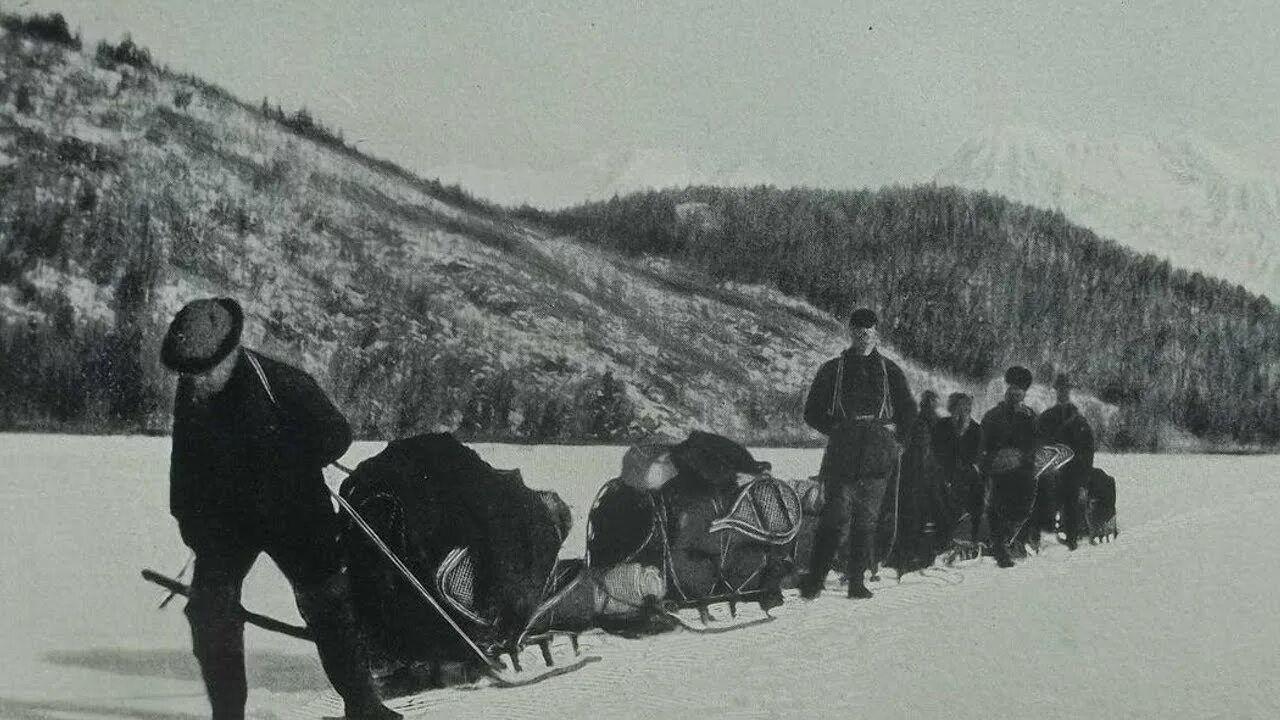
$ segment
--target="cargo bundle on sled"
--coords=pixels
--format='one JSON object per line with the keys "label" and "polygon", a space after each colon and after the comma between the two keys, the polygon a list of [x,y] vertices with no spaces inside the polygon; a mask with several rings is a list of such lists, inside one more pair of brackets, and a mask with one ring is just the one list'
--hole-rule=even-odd
{"label": "cargo bundle on sled", "polygon": [[1066,530],[1063,520],[1064,502],[1077,502],[1080,521],[1075,540],[1086,540],[1091,544],[1109,542],[1118,535],[1116,516],[1116,479],[1100,468],[1089,468],[1076,498],[1064,498],[1057,486],[1060,479],[1057,473],[1046,473],[1041,482],[1045,487],[1042,493],[1046,508],[1040,520],[1042,531],[1054,534],[1060,542],[1067,543]]}
{"label": "cargo bundle on sled", "polygon": [[[578,624],[560,628],[548,626],[549,609],[566,599],[580,579],[581,563],[560,563],[556,557],[572,522],[568,508],[555,493],[534,491],[525,485],[518,471],[495,469],[450,434],[431,434],[393,441],[381,453],[361,463],[341,485],[340,496],[353,512],[344,513],[343,545],[347,553],[354,608],[382,678],[421,675],[425,670],[433,680],[443,665],[470,662],[505,684],[531,681],[548,670],[511,676],[503,670],[525,671],[520,658],[524,649],[537,646],[547,669],[554,665],[550,642],[561,629],[577,654],[576,630],[584,629],[590,618],[589,609],[580,612]],[[403,568],[388,561],[388,551],[402,562]],[[580,665],[585,659],[576,656],[571,664]],[[386,546],[378,548],[374,535]]]}
{"label": "cargo bundle on sled", "polygon": [[[757,602],[766,613],[782,602],[783,581],[793,572],[795,541],[801,526],[800,498],[791,486],[772,477],[768,463],[756,461],[743,446],[717,435],[695,431],[681,443],[662,437],[631,449],[624,460],[623,474],[602,486],[589,514],[587,534],[587,563],[594,576],[608,588],[611,604],[599,620],[601,627],[624,632],[651,622],[654,629],[664,628],[664,620],[702,631],[711,618],[709,606],[725,602],[736,619],[738,603]],[[697,609],[704,627],[692,626],[679,617],[680,609]]]}

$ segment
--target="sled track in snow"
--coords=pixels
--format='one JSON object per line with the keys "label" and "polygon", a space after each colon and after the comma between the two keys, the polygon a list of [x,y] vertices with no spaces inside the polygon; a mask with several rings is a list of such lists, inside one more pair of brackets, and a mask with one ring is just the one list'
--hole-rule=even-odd
{"label": "sled track in snow", "polygon": [[[1172,537],[1194,536],[1217,521],[1235,516],[1259,503],[1280,504],[1280,485],[1225,504],[1167,513],[1132,527],[1123,525],[1123,507],[1119,513],[1120,535],[1108,544],[1084,545],[1074,554],[1047,536],[1041,554],[1019,562],[1013,570],[998,570],[990,557],[906,575],[900,583],[889,577],[870,585],[876,597],[863,601],[846,600],[844,587],[830,581],[823,596],[808,603],[789,590],[786,603],[773,611],[777,621],[727,634],[705,635],[679,631],[633,640],[594,632],[581,635],[582,653],[602,656],[603,661],[563,678],[534,687],[498,690],[483,680],[474,685],[431,691],[388,703],[407,717],[539,717],[551,712],[568,716],[635,717],[688,716],[692,711],[686,692],[654,693],[653,688],[677,687],[689,678],[722,667],[735,667],[745,658],[786,663],[789,675],[821,673],[835,663],[847,661],[847,648],[917,641],[894,619],[908,612],[945,610],[945,596],[1001,586],[1016,590],[1029,584],[1052,583],[1087,566],[1116,561],[1127,545],[1161,542]],[[330,690],[292,707],[263,707],[267,717],[289,720],[341,716],[341,701]],[[741,618],[752,619],[762,614],[752,602],[739,608]],[[770,716],[773,712],[766,708],[742,708],[741,717]],[[716,617],[728,617],[727,605],[714,606]],[[841,628],[841,636],[832,638],[831,628]]]}

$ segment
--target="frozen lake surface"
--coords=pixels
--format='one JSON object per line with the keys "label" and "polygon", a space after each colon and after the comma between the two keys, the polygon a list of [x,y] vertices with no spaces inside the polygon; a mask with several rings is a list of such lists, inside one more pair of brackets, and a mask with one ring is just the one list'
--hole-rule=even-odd
{"label": "frozen lake surface", "polygon": [[[718,636],[670,634],[635,641],[592,634],[582,642],[604,660],[563,678],[516,690],[452,688],[435,692],[412,708],[412,716],[448,718],[854,717],[867,718],[1280,718],[1280,566],[1275,559],[1280,458],[1272,456],[1100,456],[1098,464],[1117,477],[1119,540],[1070,554],[1057,544],[1012,570],[998,572],[989,560],[931,579],[910,574],[899,586],[890,581],[871,601],[851,603],[835,592],[807,604],[790,594],[770,625]],[[78,718],[198,719],[208,712],[179,599],[162,611],[155,609],[162,593],[138,577],[143,566],[173,574],[188,556],[167,513],[168,439],[0,435],[0,718],[31,720]],[[248,628],[251,716],[261,718],[319,717],[335,710],[313,649],[304,642]],[[582,554],[586,511],[599,485],[616,474],[624,448],[476,445],[477,451],[495,467],[520,467],[529,485],[557,490],[575,509],[575,527],[563,554]],[[245,607],[298,623],[287,585],[264,556],[245,585]],[[805,477],[817,472],[819,450],[758,450],[780,477]],[[382,443],[363,443],[344,458],[349,465],[379,451]]]}

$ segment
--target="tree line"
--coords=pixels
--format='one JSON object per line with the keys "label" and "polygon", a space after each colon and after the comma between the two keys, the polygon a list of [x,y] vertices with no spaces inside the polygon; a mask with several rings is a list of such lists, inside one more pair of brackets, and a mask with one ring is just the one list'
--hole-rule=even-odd
{"label": "tree line", "polygon": [[860,304],[880,310],[883,334],[902,352],[922,363],[980,381],[996,376],[1009,364],[1024,363],[1045,383],[1058,371],[1072,372],[1078,384],[1121,409],[1103,437],[1115,449],[1164,449],[1168,428],[1177,427],[1218,445],[1275,445],[1280,436],[1280,317],[1267,299],[1220,280],[1172,267],[1167,260],[1136,253],[1068,221],[1062,214],[1022,205],[993,194],[932,185],[853,191],[709,188],[641,192],[551,213],[524,208],[519,215],[630,253],[656,254],[695,264],[719,279],[767,284],[839,315]]}

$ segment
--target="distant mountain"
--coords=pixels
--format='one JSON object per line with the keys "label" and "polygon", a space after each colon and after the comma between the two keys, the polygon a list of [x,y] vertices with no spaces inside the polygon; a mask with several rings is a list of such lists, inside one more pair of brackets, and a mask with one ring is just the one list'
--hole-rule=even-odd
{"label": "distant mountain", "polygon": [[446,183],[461,185],[477,196],[508,206],[530,205],[546,209],[560,208],[587,201],[600,200],[637,191],[694,185],[751,186],[773,182],[771,174],[757,161],[726,168],[705,168],[684,152],[651,148],[601,153],[585,161],[563,168],[548,170],[525,168],[496,168],[465,165],[430,167],[425,173]]}
{"label": "distant mountain", "polygon": [[1031,125],[994,128],[962,145],[934,178],[936,182],[998,193],[1023,203],[1062,211],[1070,219],[1136,250],[1169,259],[1175,265],[1218,277],[1280,300],[1280,177],[1207,141],[1189,136],[1096,138],[1055,132]]}

